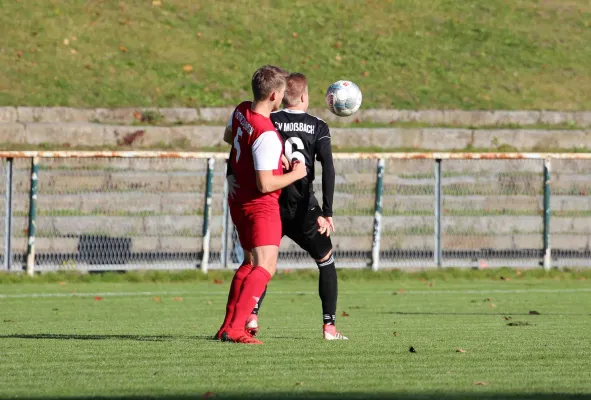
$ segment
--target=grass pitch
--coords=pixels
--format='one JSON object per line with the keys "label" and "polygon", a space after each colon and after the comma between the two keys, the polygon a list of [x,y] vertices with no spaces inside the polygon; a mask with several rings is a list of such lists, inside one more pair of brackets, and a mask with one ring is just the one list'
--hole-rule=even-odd
{"label": "grass pitch", "polygon": [[402,274],[382,272],[373,277],[370,272],[341,271],[340,294],[337,325],[350,341],[326,342],[321,339],[321,315],[315,273],[280,276],[270,286],[260,317],[264,346],[249,346],[216,342],[210,339],[222,320],[230,275],[213,272],[209,281],[171,282],[161,273],[151,275],[156,282],[128,282],[136,278],[64,278],[57,276],[37,280],[5,278],[0,286],[0,397],[39,398],[87,397],[122,398],[329,398],[333,399],[424,398],[509,398],[514,399],[591,398],[591,288],[588,275],[492,273],[480,277],[465,273]]}

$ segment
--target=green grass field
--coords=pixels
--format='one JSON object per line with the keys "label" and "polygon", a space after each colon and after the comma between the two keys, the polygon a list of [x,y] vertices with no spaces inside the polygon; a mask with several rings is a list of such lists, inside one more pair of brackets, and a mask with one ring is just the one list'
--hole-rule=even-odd
{"label": "green grass field", "polygon": [[14,275],[0,277],[0,351],[0,398],[41,398],[249,398],[256,399],[293,398],[369,399],[394,398],[410,399],[501,398],[520,399],[591,398],[591,336],[591,288],[588,271],[580,274],[502,271],[485,273],[455,272],[410,274],[349,271],[341,273],[338,326],[351,340],[344,342],[326,342],[321,339],[319,303],[315,273],[283,275],[272,282],[260,316],[264,346],[248,346],[216,342],[210,339],[221,321],[230,275],[213,272],[209,280],[195,279],[195,275],[185,273],[171,279],[194,277],[188,281],[170,282],[170,275],[155,272],[147,280],[136,274],[121,276],[50,276],[33,280]]}
{"label": "green grass field", "polygon": [[248,2],[165,0],[160,1],[138,0],[110,1],[53,0],[49,1],[0,1],[0,105],[65,105],[78,107],[153,106],[209,106],[232,105],[250,96],[250,77],[255,69],[264,63],[273,63],[308,74],[310,78],[312,107],[322,106],[324,92],[329,84],[339,79],[352,79],[364,92],[364,107],[414,109],[438,108],[483,109],[591,109],[591,76],[588,72],[591,61],[591,3],[586,0],[517,0],[513,1],[385,0],[322,2],[311,0],[263,0],[254,7]]}

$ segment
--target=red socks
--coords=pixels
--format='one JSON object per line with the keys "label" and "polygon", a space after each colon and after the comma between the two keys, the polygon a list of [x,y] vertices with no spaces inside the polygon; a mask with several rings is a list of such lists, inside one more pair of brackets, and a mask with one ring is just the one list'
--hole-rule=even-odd
{"label": "red socks", "polygon": [[220,333],[227,328],[232,320],[234,313],[235,306],[238,300],[240,293],[241,288],[246,277],[252,272],[253,268],[253,264],[242,264],[238,269],[235,274],[232,281],[229,292],[226,309],[226,314],[222,326],[219,331]]}
{"label": "red socks", "polygon": [[233,315],[231,318],[229,329],[234,330],[239,330],[243,331],[245,326],[246,320],[253,310],[264,291],[268,282],[271,278],[271,274],[263,268],[256,265],[244,280],[236,303],[234,309]]}

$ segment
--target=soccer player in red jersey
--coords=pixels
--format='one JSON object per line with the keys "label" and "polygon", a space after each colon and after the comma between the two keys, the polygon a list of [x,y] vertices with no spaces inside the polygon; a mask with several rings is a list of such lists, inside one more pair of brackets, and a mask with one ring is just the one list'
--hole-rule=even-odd
{"label": "soccer player in red jersey", "polygon": [[234,195],[228,198],[231,217],[236,227],[241,245],[245,251],[245,260],[236,272],[231,284],[224,322],[216,335],[220,340],[251,344],[263,344],[245,331],[245,323],[276,270],[279,247],[282,235],[282,229],[278,199],[282,188],[306,176],[307,172],[304,163],[294,163],[291,172],[283,173],[283,143],[270,118],[271,112],[279,109],[286,87],[287,72],[275,66],[266,65],[258,69],[252,77],[252,88],[254,101],[246,101],[236,107],[224,134],[224,140],[232,146],[230,161],[237,185]]}

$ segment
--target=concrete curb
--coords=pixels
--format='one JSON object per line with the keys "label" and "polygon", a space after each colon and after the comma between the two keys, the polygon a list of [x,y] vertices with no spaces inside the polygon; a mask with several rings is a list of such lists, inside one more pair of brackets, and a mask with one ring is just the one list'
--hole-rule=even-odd
{"label": "concrete curb", "polygon": [[[398,148],[440,150],[456,150],[468,148],[498,148],[503,145],[513,146],[522,151],[532,150],[537,151],[560,148],[565,149],[587,147],[591,148],[591,130],[543,130],[521,129],[467,129],[445,128],[331,128],[333,146],[337,148],[374,147],[394,149]],[[110,125],[91,123],[10,123],[0,123],[0,143],[37,145],[48,143],[69,147],[100,146],[120,146],[126,148],[155,148],[168,146],[193,148],[226,146],[222,139],[224,126],[192,125],[165,127],[154,126]]]}
{"label": "concrete curb", "polygon": [[[561,124],[570,124],[582,127],[591,127],[591,111],[520,111],[498,110],[493,111],[437,110],[410,110],[362,109],[351,118],[338,118],[324,108],[310,110],[310,112],[330,122],[349,123],[353,124],[361,122],[374,123],[414,122],[424,124],[465,127],[514,125],[523,126],[538,124],[556,125]],[[189,108],[147,108],[137,107],[109,109],[105,108],[82,109],[67,107],[0,107],[0,123],[81,123],[128,124],[155,117],[164,122],[172,124],[187,124],[217,122],[225,122],[232,111],[233,107],[210,107],[197,109]]]}

